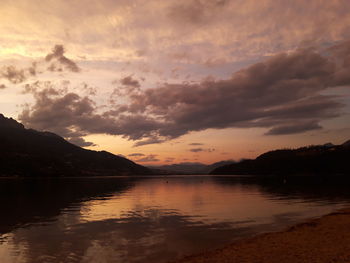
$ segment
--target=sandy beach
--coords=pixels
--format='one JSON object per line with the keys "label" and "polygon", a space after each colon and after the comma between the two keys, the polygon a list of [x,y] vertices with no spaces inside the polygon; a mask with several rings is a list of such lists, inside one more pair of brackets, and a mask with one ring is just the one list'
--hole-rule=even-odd
{"label": "sandy beach", "polygon": [[300,262],[317,263],[328,263],[332,262],[337,263],[350,263],[350,209],[346,209],[329,214],[317,219],[313,219],[294,226],[282,232],[270,233],[259,235],[255,237],[239,241],[220,249],[210,251],[197,255],[190,256],[175,262],[178,263],[214,263],[218,262],[223,263],[243,263],[247,262],[254,263],[296,263]]}

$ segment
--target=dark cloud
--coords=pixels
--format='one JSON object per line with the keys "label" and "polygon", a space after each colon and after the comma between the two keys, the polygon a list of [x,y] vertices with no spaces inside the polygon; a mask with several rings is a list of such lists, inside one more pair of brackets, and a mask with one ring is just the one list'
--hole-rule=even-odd
{"label": "dark cloud", "polygon": [[32,93],[36,101],[34,105],[25,107],[19,117],[23,124],[29,127],[41,130],[46,130],[54,132],[64,137],[71,142],[80,146],[92,146],[93,142],[86,142],[82,137],[90,133],[98,133],[97,129],[94,132],[91,128],[95,125],[98,125],[104,129],[108,126],[109,119],[101,116],[95,113],[96,109],[94,102],[87,97],[81,97],[75,93],[68,92],[66,88],[58,88],[50,82],[36,82],[25,85],[24,93]]}
{"label": "dark cloud", "polygon": [[174,161],[176,159],[172,157],[169,157],[167,158],[163,161],[169,163]]}
{"label": "dark cloud", "polygon": [[0,78],[4,78],[5,79],[9,82],[13,84],[19,84],[24,82],[30,77],[36,76],[38,72],[37,71],[37,62],[33,62],[29,67],[21,68],[17,68],[17,67],[13,65],[5,66],[0,69]]}
{"label": "dark cloud", "polygon": [[125,86],[129,86],[139,88],[140,86],[140,85],[139,81],[135,79],[131,76],[127,76],[127,77],[122,78],[120,81],[121,84]]}
{"label": "dark cloud", "polygon": [[136,157],[145,156],[145,154],[139,153],[134,153],[127,155],[131,157]]}
{"label": "dark cloud", "polygon": [[316,122],[310,121],[312,122],[298,123],[297,123],[289,125],[285,125],[277,126],[269,130],[266,134],[267,135],[276,135],[293,134],[307,131],[312,130],[321,129],[322,127]]}
{"label": "dark cloud", "polygon": [[[20,84],[28,80],[28,78],[37,76],[38,74],[43,72],[37,68],[44,65],[42,61],[38,62],[34,60],[29,67],[22,68],[18,68],[12,65],[2,67],[0,70],[0,78],[3,78],[13,84]],[[79,72],[80,70],[78,66],[75,63],[64,56],[64,49],[62,45],[57,45],[53,48],[52,52],[45,57],[45,62],[51,62],[47,69],[48,70],[54,72],[59,72],[63,71],[62,66],[63,66],[69,70],[75,72]]]}
{"label": "dark cloud", "polygon": [[0,78],[3,78],[13,84],[19,84],[24,82],[30,77],[36,76],[38,72],[37,71],[37,62],[33,62],[29,67],[22,68],[18,68],[15,66],[11,65],[2,67],[0,71]]}
{"label": "dark cloud", "polygon": [[64,45],[55,45],[55,46],[52,50],[52,52],[48,54],[44,59],[48,62],[52,62],[50,66],[48,68],[49,71],[62,71],[61,65],[62,66],[63,66],[67,69],[73,72],[78,72],[81,70],[80,69],[75,62],[71,60],[64,56],[65,50],[63,46]]}
{"label": "dark cloud", "polygon": [[348,85],[350,82],[350,73],[349,75],[350,69],[350,41],[347,41],[333,46],[328,49],[329,52],[336,58],[337,66],[337,70],[334,77],[334,80],[337,85]]}
{"label": "dark cloud", "polygon": [[92,87],[87,84],[87,83],[84,82],[80,84],[79,87],[82,90],[88,95],[91,96],[96,96],[97,92],[97,88],[96,87]]}
{"label": "dark cloud", "polygon": [[168,17],[174,21],[174,22],[183,24],[183,23],[195,25],[199,25],[204,23],[208,23],[208,21],[216,17],[229,1],[227,0],[205,1],[207,0],[187,0],[183,1],[177,1],[176,4],[170,6],[168,10]]}
{"label": "dark cloud", "polygon": [[158,159],[156,154],[151,154],[149,155],[148,155],[142,158],[135,160],[135,162],[141,162],[139,163],[150,162],[156,162],[160,160]]}
{"label": "dark cloud", "polygon": [[[155,138],[175,138],[192,131],[198,131],[210,128],[249,127],[261,127],[275,129],[270,132],[274,132],[279,127],[294,126],[293,133],[307,131],[313,128],[318,130],[320,121],[338,116],[343,105],[339,103],[337,97],[321,94],[326,90],[339,84],[335,77],[343,67],[336,65],[332,57],[323,56],[314,50],[310,49],[303,49],[287,54],[279,54],[263,62],[255,64],[234,74],[229,80],[206,80],[198,84],[166,84],[161,87],[146,90],[140,94],[131,94],[131,103],[124,109],[130,112],[145,113],[158,122],[158,126],[153,130],[158,134]],[[319,125],[304,125],[311,122]]]}
{"label": "dark cloud", "polygon": [[38,72],[37,71],[37,64],[39,63],[35,62],[32,62],[32,65],[27,69],[30,75],[32,76],[36,76]]}
{"label": "dark cloud", "polygon": [[4,89],[8,87],[7,86],[3,84],[0,84],[0,89]]}
{"label": "dark cloud", "polygon": [[[255,64],[233,74],[231,78],[219,80],[209,78],[199,83],[164,84],[159,87],[144,90],[136,89],[130,89],[122,94],[126,97],[119,103],[112,105],[113,108],[105,112],[99,112],[93,101],[88,97],[81,97],[74,93],[60,92],[53,87],[32,91],[36,103],[23,111],[19,118],[27,125],[41,129],[47,129],[58,133],[66,137],[80,137],[87,134],[100,133],[115,135],[120,135],[128,139],[137,141],[135,146],[157,143],[176,138],[193,131],[200,131],[208,129],[241,128],[248,128],[257,127],[269,129],[266,134],[271,135],[291,134],[304,132],[321,128],[321,121],[339,116],[344,105],[339,102],[340,98],[334,95],[329,95],[332,87],[350,84],[350,80],[344,72],[349,72],[350,50],[347,42],[333,47],[322,53],[312,49],[301,49],[294,52],[278,54],[262,62]],[[131,78],[124,83],[133,83]]]}
{"label": "dark cloud", "polygon": [[97,145],[92,142],[88,142],[83,139],[84,138],[78,137],[72,137],[68,139],[69,142],[76,145],[82,147],[95,146]]}
{"label": "dark cloud", "polygon": [[6,66],[2,68],[0,74],[1,77],[6,79],[13,84],[16,84],[24,82],[27,78],[25,72],[26,71],[22,69],[18,69],[14,66]]}
{"label": "dark cloud", "polygon": [[18,118],[25,125],[34,129],[51,131],[56,133],[75,143],[79,143],[84,146],[91,146],[91,142],[85,142],[81,141],[82,137],[88,134],[103,134],[120,135],[132,140],[139,140],[145,138],[147,140],[138,142],[138,146],[149,142],[154,143],[161,141],[153,137],[154,129],[161,125],[151,118],[140,114],[119,114],[117,118],[109,112],[98,114],[98,110],[94,102],[87,96],[82,97],[75,93],[69,92],[67,88],[59,88],[50,82],[40,82],[38,81],[24,86],[24,93],[31,93],[34,97],[35,103],[24,108]]}
{"label": "dark cloud", "polygon": [[110,103],[112,104],[116,104],[119,98],[129,96],[127,95],[132,94],[140,92],[140,85],[139,81],[135,79],[130,75],[119,80],[115,80],[111,83],[114,84],[121,84],[121,86],[118,85],[117,88],[115,88],[110,96]]}
{"label": "dark cloud", "polygon": [[136,142],[134,145],[134,147],[144,146],[145,145],[152,144],[156,144],[161,143],[165,141],[165,139],[161,139],[153,137],[140,141]]}
{"label": "dark cloud", "polygon": [[214,149],[209,149],[211,148],[206,149],[202,148],[193,148],[188,150],[191,152],[195,152],[193,153],[202,152],[212,152],[216,150]]}
{"label": "dark cloud", "polygon": [[200,146],[205,144],[202,143],[191,143],[187,145],[194,146]]}
{"label": "dark cloud", "polygon": [[205,150],[202,148],[193,148],[188,151],[195,152],[201,152]]}

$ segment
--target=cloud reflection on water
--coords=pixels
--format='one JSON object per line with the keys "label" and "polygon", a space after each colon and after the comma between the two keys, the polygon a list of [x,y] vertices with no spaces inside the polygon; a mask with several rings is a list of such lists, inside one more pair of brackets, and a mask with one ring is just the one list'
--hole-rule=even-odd
{"label": "cloud reflection on water", "polygon": [[[22,189],[15,195],[7,197],[8,205],[18,204],[18,209],[15,213],[8,210],[7,220],[2,219],[3,233],[7,238],[0,243],[0,256],[10,262],[26,262],[30,263],[53,262],[115,262],[162,262],[202,251],[206,249],[221,246],[238,238],[266,231],[274,231],[307,217],[322,215],[343,204],[350,199],[344,187],[335,187],[319,182],[307,183],[303,181],[304,189],[300,184],[291,182],[287,185],[280,183],[249,179],[197,177],[193,178],[175,178],[129,179],[73,179],[66,181],[49,182],[37,181],[25,186],[12,182],[12,188]],[[22,211],[32,210],[31,217],[27,217],[25,221],[18,221]],[[17,223],[11,226],[11,217]],[[31,191],[27,188],[39,190]]]}

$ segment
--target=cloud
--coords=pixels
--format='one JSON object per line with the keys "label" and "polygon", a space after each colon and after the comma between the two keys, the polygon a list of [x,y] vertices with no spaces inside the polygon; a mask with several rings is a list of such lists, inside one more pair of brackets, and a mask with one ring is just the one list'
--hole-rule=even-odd
{"label": "cloud", "polygon": [[[152,137],[141,141],[136,142],[134,145],[134,147],[136,147],[152,144],[156,144],[161,143],[165,141],[165,139],[155,138],[156,137]],[[155,126],[156,128],[156,125]]]}
{"label": "cloud", "polygon": [[338,69],[335,73],[334,76],[334,80],[337,85],[348,85],[350,82],[350,73],[349,75],[350,69],[350,40],[343,42],[333,46],[328,49],[327,51],[331,53],[336,59],[336,61],[338,65]]}
{"label": "cloud", "polygon": [[344,106],[336,95],[330,95],[333,87],[350,84],[350,80],[343,72],[349,72],[350,50],[347,42],[321,52],[310,48],[275,55],[266,60],[252,65],[235,73],[228,79],[215,79],[209,78],[197,83],[164,84],[158,87],[143,89],[132,89],[124,94],[125,98],[105,112],[99,110],[92,99],[88,97],[82,97],[75,93],[61,91],[56,86],[31,89],[36,103],[23,110],[19,117],[26,125],[41,129],[48,129],[69,138],[99,133],[118,135],[136,141],[135,146],[158,143],[176,138],[194,131],[200,131],[208,129],[243,128],[266,128],[268,135],[279,135],[300,133],[321,128],[321,121],[341,116],[341,110]]}
{"label": "cloud", "polygon": [[202,148],[193,148],[188,151],[195,152],[201,152],[205,150]]}
{"label": "cloud", "polygon": [[131,157],[136,157],[145,156],[145,154],[139,153],[134,153],[127,155]]}
{"label": "cloud", "polygon": [[160,160],[157,157],[156,159],[157,155],[155,154],[151,154],[149,155],[148,155],[142,158],[135,160],[135,162],[145,163],[146,162],[156,162]]}
{"label": "cloud", "polygon": [[187,145],[194,146],[200,146],[204,144],[202,143],[191,143]]}
{"label": "cloud", "polygon": [[7,86],[3,84],[0,84],[0,89],[4,89],[8,87]]}
{"label": "cloud", "polygon": [[19,119],[25,126],[40,130],[48,130],[56,133],[75,143],[79,143],[84,146],[92,146],[91,142],[83,142],[82,137],[91,134],[103,134],[120,135],[132,140],[140,140],[146,137],[146,140],[138,142],[138,145],[159,142],[161,141],[153,136],[154,130],[159,124],[153,119],[141,114],[120,114],[116,117],[111,115],[110,111],[98,113],[98,108],[93,100],[87,96],[80,96],[79,94],[69,91],[67,87],[60,88],[50,81],[42,82],[38,81],[24,86],[24,93],[29,93],[33,95],[35,102],[33,105],[27,105],[18,116]]}
{"label": "cloud", "polygon": [[168,157],[163,161],[169,163],[174,161],[176,159],[172,157]]}
{"label": "cloud", "polygon": [[34,76],[36,76],[38,72],[37,69],[38,62],[34,61],[35,62],[32,62],[31,66],[27,68],[27,70],[29,74],[29,75]]}
{"label": "cloud", "polygon": [[1,77],[6,79],[13,84],[18,84],[24,82],[27,78],[25,74],[25,70],[21,69],[18,69],[14,66],[6,66],[2,68],[0,74]]}
{"label": "cloud", "polygon": [[53,62],[48,66],[47,70],[51,71],[55,72],[55,71],[59,72],[63,71],[61,65],[65,66],[68,70],[79,73],[80,69],[75,63],[64,56],[64,47],[60,45],[56,45],[53,49],[52,52],[45,57],[45,61],[41,61],[42,60],[32,62],[29,67],[19,68],[13,65],[3,66],[0,70],[0,78],[6,79],[9,82],[13,84],[20,84],[26,81],[31,77],[36,77],[40,73],[41,75],[45,71],[41,68],[47,64],[44,62]]}
{"label": "cloud", "polygon": [[207,20],[211,20],[217,15],[218,15],[229,1],[225,0],[213,1],[189,0],[184,1],[178,1],[174,4],[168,7],[168,17],[174,20],[174,22],[184,24],[200,25],[209,21]]}
{"label": "cloud", "polygon": [[62,69],[60,65],[64,66],[65,68],[73,72],[80,72],[80,69],[75,62],[71,60],[64,56],[65,50],[63,46],[64,45],[55,45],[55,46],[52,50],[52,52],[48,54],[44,59],[48,62],[53,62],[48,68],[49,71],[62,71]]}
{"label": "cloud", "polygon": [[[166,63],[171,67],[166,54],[191,50],[194,54],[192,62],[215,64],[224,58],[227,63],[261,57],[286,50],[290,50],[298,46],[329,43],[349,37],[350,5],[348,0],[327,1],[323,0],[310,0],[306,6],[304,0],[287,1],[275,0],[216,1],[200,0],[148,0],[146,4],[140,0],[124,1],[98,0],[77,0],[67,6],[64,1],[49,1],[31,0],[31,5],[27,4],[28,0],[2,0],[2,7],[6,15],[0,17],[0,24],[12,26],[1,28],[2,46],[26,54],[38,53],[44,45],[49,48],[53,39],[61,39],[73,46],[79,55],[86,56],[88,61],[93,57],[105,58],[111,61],[117,58],[124,61],[139,61],[140,57],[133,54],[140,53],[145,60],[156,66],[157,70],[164,68]],[[13,23],[13,17],[21,17],[15,23]]]}
{"label": "cloud", "polygon": [[76,145],[82,147],[95,146],[97,145],[92,142],[88,142],[83,139],[84,138],[78,137],[72,137],[68,139],[69,142]]}
{"label": "cloud", "polygon": [[139,81],[135,79],[130,75],[119,80],[115,80],[111,83],[114,84],[118,84],[120,83],[121,85],[114,89],[111,95],[110,96],[110,100],[111,104],[116,104],[116,102],[119,98],[127,96],[130,94],[138,93],[140,90],[141,85],[140,85]]}
{"label": "cloud", "polygon": [[202,148],[193,148],[188,150],[191,152],[195,152],[193,153],[202,152],[212,152],[216,150],[214,149],[209,149],[211,148],[206,149]]}
{"label": "cloud", "polygon": [[135,79],[134,80],[132,76],[128,76],[123,78],[120,80],[120,82],[122,85],[127,86],[138,88],[140,87],[140,84],[138,80]]}
{"label": "cloud", "polygon": [[310,121],[311,122],[299,123],[298,123],[290,125],[285,125],[277,126],[269,130],[266,134],[267,135],[276,135],[293,134],[307,131],[321,129],[323,128],[316,122]]}
{"label": "cloud", "polygon": [[[284,127],[291,126],[295,129],[289,129],[291,133],[306,131],[312,129],[319,129],[322,120],[339,116],[342,104],[338,102],[337,97],[321,94],[326,90],[340,84],[336,75],[345,68],[343,64],[335,65],[334,56],[328,57],[312,49],[301,49],[294,52],[278,54],[265,61],[253,65],[234,74],[230,79],[216,80],[206,80],[198,84],[165,84],[159,88],[148,89],[141,93],[131,95],[131,103],[125,106],[125,111],[142,113],[152,117],[158,124],[154,130],[153,139],[169,139],[178,137],[192,131],[198,131],[210,128],[255,127],[270,128],[272,134]],[[284,134],[288,133],[288,129],[284,129]],[[305,123],[313,123],[313,125],[305,125]],[[344,85],[350,82],[340,82]]]}
{"label": "cloud", "polygon": [[91,142],[86,142],[82,137],[90,133],[97,133],[90,129],[95,125],[99,125],[105,128],[110,120],[95,113],[96,109],[94,102],[87,97],[80,97],[78,94],[70,92],[65,88],[59,88],[49,81],[45,82],[40,82],[38,81],[31,84],[25,84],[24,93],[30,93],[34,96],[35,104],[30,107],[29,105],[25,107],[18,117],[23,124],[34,129],[45,130],[54,132],[64,137],[69,141],[80,146],[90,146],[95,145]]}
{"label": "cloud", "polygon": [[5,79],[9,82],[13,84],[20,84],[24,82],[30,77],[36,76],[38,72],[37,71],[37,62],[33,62],[29,67],[23,68],[19,68],[13,65],[5,66],[3,66],[0,70],[0,78],[4,78]]}

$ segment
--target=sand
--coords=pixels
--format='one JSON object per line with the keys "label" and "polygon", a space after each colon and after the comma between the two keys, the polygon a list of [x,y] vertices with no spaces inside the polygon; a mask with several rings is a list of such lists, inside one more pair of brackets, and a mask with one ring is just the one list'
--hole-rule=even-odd
{"label": "sand", "polygon": [[297,263],[301,262],[316,263],[328,263],[332,262],[341,263],[350,263],[350,208],[329,214],[321,218],[310,220],[292,227],[282,232],[264,234],[251,238],[236,242],[223,248],[188,257],[174,262],[179,263],[212,263],[216,262],[225,263],[243,263],[247,262],[272,263]]}

